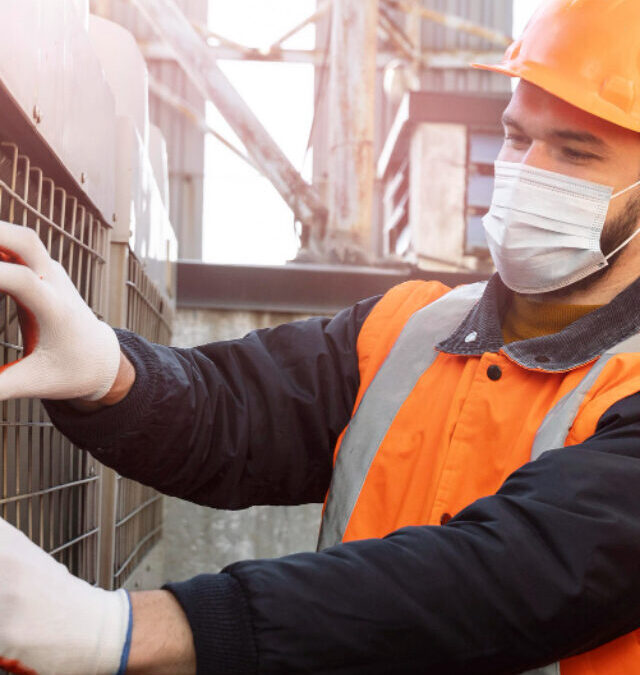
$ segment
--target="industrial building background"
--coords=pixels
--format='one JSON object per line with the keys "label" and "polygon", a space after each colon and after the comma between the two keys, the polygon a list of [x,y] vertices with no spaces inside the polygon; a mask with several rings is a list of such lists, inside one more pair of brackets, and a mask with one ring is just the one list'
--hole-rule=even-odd
{"label": "industrial building background", "polygon": [[[410,278],[438,278],[450,284],[485,277],[491,270],[479,220],[491,202],[494,161],[501,143],[500,115],[511,92],[506,78],[468,68],[471,60],[498,61],[511,39],[513,0],[318,0],[316,12],[267,49],[234,43],[209,28],[207,0],[3,0],[0,5],[5,37],[0,43],[0,219],[35,229],[98,316],[161,343],[188,346],[239,336],[251,330],[315,314],[331,313]],[[315,548],[320,506],[261,507],[230,515],[164,497],[105,468],[62,437],[50,424],[39,401],[2,401],[2,444],[0,450],[0,514],[83,578],[107,588],[146,588],[212,571],[241,558],[273,556]],[[229,145],[207,122],[205,102],[213,103],[243,143],[232,149],[272,182],[295,216],[300,246],[296,259],[281,267],[204,264],[202,258],[205,135]],[[309,138],[313,153],[313,181],[306,183],[217,65],[222,60],[313,63],[315,70],[315,114]],[[0,335],[3,364],[17,359],[22,351],[15,302],[3,295],[0,304]],[[287,39],[308,24],[316,24],[316,49],[287,49]]]}

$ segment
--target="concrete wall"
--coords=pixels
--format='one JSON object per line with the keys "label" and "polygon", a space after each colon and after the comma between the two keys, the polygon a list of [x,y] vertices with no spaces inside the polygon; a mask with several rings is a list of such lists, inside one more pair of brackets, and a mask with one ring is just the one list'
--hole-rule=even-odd
{"label": "concrete wall", "polygon": [[[256,507],[240,512],[225,512],[198,506],[175,499],[165,498],[164,547],[164,579],[173,581],[186,579],[198,574],[216,572],[226,565],[244,559],[282,556],[294,552],[315,549],[321,510],[321,505],[307,505],[299,507]],[[261,312],[240,312],[201,310],[179,310],[174,326],[173,345],[182,347],[195,346],[217,340],[233,339],[258,328],[273,326],[306,317],[298,315]]]}

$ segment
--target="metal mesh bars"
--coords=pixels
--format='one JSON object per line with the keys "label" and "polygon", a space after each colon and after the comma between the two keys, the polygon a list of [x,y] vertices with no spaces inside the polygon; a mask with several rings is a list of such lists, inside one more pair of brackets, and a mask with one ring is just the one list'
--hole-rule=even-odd
{"label": "metal mesh bars", "polygon": [[[114,569],[114,587],[120,587],[145,555],[161,537],[162,529],[162,498],[154,490],[122,477],[117,477],[116,523]],[[169,344],[171,338],[170,311],[162,296],[144,271],[142,265],[129,250],[127,288],[127,328],[156,343]]]}
{"label": "metal mesh bars", "polygon": [[171,311],[163,297],[144,270],[141,264],[132,252],[130,252],[128,262],[127,299],[127,328],[150,341],[162,344],[169,344],[171,337]]}
{"label": "metal mesh bars", "polygon": [[[99,521],[99,465],[54,429],[39,400],[14,400],[0,402],[0,516],[14,524],[74,573],[92,583],[97,581]],[[14,143],[0,142],[0,219],[35,229],[52,257],[62,264],[87,303],[100,318],[104,315],[106,261],[109,242],[109,229],[92,210],[45,175]],[[23,352],[15,302],[6,295],[0,298],[0,350],[3,364],[16,360]]]}

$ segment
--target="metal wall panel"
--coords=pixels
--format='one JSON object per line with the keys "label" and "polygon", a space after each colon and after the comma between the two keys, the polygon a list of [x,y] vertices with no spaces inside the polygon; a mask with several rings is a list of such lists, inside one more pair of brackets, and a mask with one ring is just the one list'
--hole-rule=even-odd
{"label": "metal wall panel", "polygon": [[[170,186],[170,219],[178,237],[180,258],[197,260],[202,259],[202,240],[204,189],[204,133],[181,113],[151,93],[150,98],[150,122],[160,128],[167,142]],[[179,65],[174,60],[155,60],[147,63],[151,77],[188,103],[191,107],[205,115],[205,100],[187,78]],[[92,0],[92,11],[120,24],[132,32],[140,44],[157,42],[157,38],[144,18],[128,0]],[[208,14],[208,0],[178,0],[177,4],[182,7],[189,18],[196,23],[206,25]]]}
{"label": "metal wall panel", "polygon": [[20,0],[20,2],[2,2],[2,38],[0,42],[0,78],[3,88],[7,90],[37,131],[64,165],[66,170],[110,223],[113,214],[115,117],[113,96],[106,82],[86,29],[86,4],[79,0]]}

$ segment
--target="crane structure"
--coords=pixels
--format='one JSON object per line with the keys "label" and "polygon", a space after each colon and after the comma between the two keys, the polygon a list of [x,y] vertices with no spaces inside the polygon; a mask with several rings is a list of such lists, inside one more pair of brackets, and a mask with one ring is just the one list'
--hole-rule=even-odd
{"label": "crane structure", "polygon": [[[376,78],[379,70],[401,63],[419,81],[422,72],[444,69],[465,69],[473,59],[498,60],[511,39],[507,34],[469,19],[429,8],[430,3],[417,0],[319,0],[314,12],[264,49],[242,45],[219,34],[200,22],[190,20],[177,0],[126,0],[149,24],[156,38],[140,46],[147,60],[162,59],[174,60],[204,99],[213,103],[241,141],[245,148],[236,148],[208,126],[202,115],[161,83],[151,82],[153,93],[181,112],[202,130],[215,135],[268,179],[291,209],[304,234],[302,260],[365,264],[372,261],[373,251],[371,231],[374,211],[375,164],[374,147]],[[321,71],[327,71],[325,91],[331,110],[327,133],[322,141],[328,148],[328,182],[324,193],[315,185],[307,183],[271,137],[254,113],[218,66],[220,59],[228,60],[312,63]],[[426,22],[481,39],[488,48],[480,52],[455,49],[423,50],[421,43],[422,25]],[[327,47],[308,50],[286,49],[287,40],[308,26],[322,23],[329,28]],[[112,0],[93,0],[92,11],[109,19]]]}

